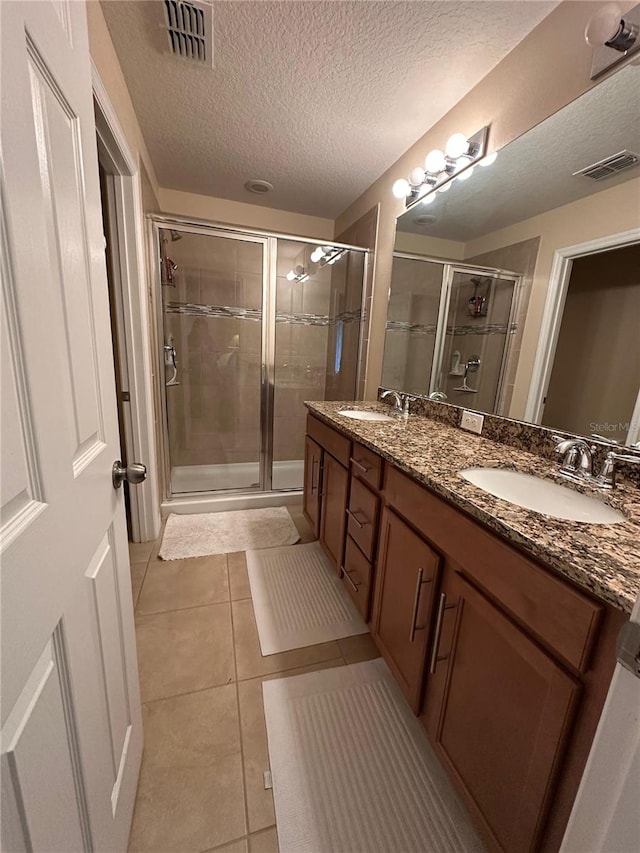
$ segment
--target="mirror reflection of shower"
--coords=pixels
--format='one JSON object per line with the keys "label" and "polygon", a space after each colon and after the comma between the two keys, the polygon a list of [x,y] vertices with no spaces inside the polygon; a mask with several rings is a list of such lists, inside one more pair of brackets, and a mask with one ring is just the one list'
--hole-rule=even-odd
{"label": "mirror reflection of shower", "polygon": [[459,263],[438,262],[418,255],[395,252],[387,317],[382,382],[383,386],[459,405],[470,405],[483,411],[508,412],[517,356],[513,343],[517,327],[517,314],[521,275]]}

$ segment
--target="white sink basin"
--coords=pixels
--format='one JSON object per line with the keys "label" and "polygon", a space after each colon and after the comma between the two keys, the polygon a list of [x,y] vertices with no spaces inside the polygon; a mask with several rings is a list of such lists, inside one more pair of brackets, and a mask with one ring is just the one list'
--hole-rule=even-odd
{"label": "white sink basin", "polygon": [[522,507],[556,518],[594,524],[612,524],[625,520],[620,512],[597,499],[561,485],[532,475],[508,469],[490,468],[470,468],[459,472],[463,478],[495,496]]}
{"label": "white sink basin", "polygon": [[350,410],[340,410],[336,413],[343,416],[358,420],[367,421],[391,421],[394,419],[386,414],[375,412],[356,409]]}

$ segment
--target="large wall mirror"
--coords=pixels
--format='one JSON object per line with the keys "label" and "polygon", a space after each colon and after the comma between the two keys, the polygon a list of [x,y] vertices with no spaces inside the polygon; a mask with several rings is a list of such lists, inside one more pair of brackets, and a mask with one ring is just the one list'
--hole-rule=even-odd
{"label": "large wall mirror", "polygon": [[619,443],[634,444],[640,442],[640,67],[628,66],[500,151],[496,161],[486,168],[476,166],[469,180],[451,182],[449,188],[414,202],[398,220],[386,328],[382,384],[391,388],[584,435],[597,434]]}

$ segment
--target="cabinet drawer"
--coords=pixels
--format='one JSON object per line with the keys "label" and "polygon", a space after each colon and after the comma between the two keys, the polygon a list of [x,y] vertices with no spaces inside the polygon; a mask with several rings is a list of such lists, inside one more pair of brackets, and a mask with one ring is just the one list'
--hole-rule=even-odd
{"label": "cabinet drawer", "polygon": [[370,485],[377,490],[380,489],[382,480],[382,459],[372,451],[354,441],[352,449],[351,461],[351,470],[352,474]]}
{"label": "cabinet drawer", "polygon": [[368,621],[369,615],[370,596],[372,569],[371,565],[365,558],[351,538],[347,535],[343,573],[343,578],[345,586],[351,597],[365,621]]}
{"label": "cabinet drawer", "polygon": [[478,523],[396,469],[386,465],[385,482],[385,498],[393,507],[460,567],[466,575],[481,587],[541,640],[578,671],[584,671],[589,667],[591,650],[603,611],[603,606],[592,600],[488,531]]}
{"label": "cabinet drawer", "polygon": [[352,477],[347,517],[348,515],[347,529],[350,536],[357,544],[367,559],[372,561],[376,544],[379,503],[379,498],[357,479]]}
{"label": "cabinet drawer", "polygon": [[323,448],[329,452],[332,456],[347,468],[349,468],[351,452],[351,441],[312,415],[308,415],[306,428],[307,434]]}

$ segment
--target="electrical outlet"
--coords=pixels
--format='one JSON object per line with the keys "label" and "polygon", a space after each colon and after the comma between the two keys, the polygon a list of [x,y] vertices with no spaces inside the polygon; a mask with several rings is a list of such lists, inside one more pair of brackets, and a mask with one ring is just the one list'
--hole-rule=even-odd
{"label": "electrical outlet", "polygon": [[480,435],[482,432],[484,420],[484,416],[477,413],[464,410],[462,414],[461,424],[460,427],[467,430]]}

